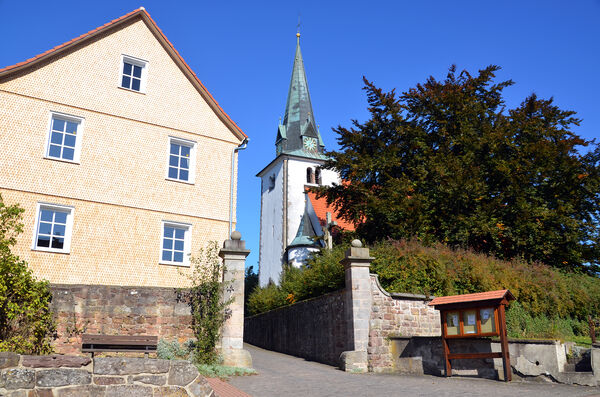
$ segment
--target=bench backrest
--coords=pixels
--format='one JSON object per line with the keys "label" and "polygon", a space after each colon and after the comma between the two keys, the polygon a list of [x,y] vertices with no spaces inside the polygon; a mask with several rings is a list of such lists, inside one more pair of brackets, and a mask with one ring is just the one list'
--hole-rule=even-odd
{"label": "bench backrest", "polygon": [[152,351],[156,350],[158,342],[158,337],[156,336],[137,335],[133,336],[119,335],[102,335],[84,334],[82,337],[82,352],[105,351]]}

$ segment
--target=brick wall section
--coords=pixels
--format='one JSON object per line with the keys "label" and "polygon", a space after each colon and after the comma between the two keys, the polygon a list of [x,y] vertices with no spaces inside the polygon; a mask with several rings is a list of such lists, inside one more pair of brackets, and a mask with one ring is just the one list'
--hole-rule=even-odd
{"label": "brick wall section", "polygon": [[81,333],[116,335],[156,335],[160,338],[177,339],[182,342],[193,337],[190,327],[191,319],[190,309],[187,303],[177,301],[177,296],[174,288],[137,287],[103,286],[98,285],[51,285],[53,295],[52,308],[57,319],[58,327],[57,332],[59,337],[54,344],[56,353],[67,354],[79,354],[81,346]]}
{"label": "brick wall section", "polygon": [[407,294],[391,294],[384,290],[379,283],[377,275],[371,274],[372,305],[369,336],[369,345],[367,349],[369,361],[369,371],[382,372],[392,371],[394,366],[394,358],[392,352],[392,343],[390,336],[441,336],[441,328],[439,312],[426,305],[430,300],[423,296]]}
{"label": "brick wall section", "polygon": [[250,317],[245,318],[244,335],[244,340],[249,343],[266,349],[288,354],[331,365],[338,366],[340,354],[349,349],[347,345],[347,327],[344,314],[344,295],[342,290],[288,306]]}
{"label": "brick wall section", "polygon": [[[14,252],[28,262],[36,276],[59,284],[99,284],[168,287],[185,286],[187,281],[180,271],[187,272],[187,268],[159,264],[162,220],[192,224],[192,255],[212,240],[221,241],[228,237],[231,152],[240,142],[212,110],[141,19],[135,19],[117,29],[112,29],[81,45],[30,68],[4,77],[0,82],[0,190],[6,204],[20,204],[24,209],[24,233],[19,236]],[[71,251],[67,255],[32,250],[36,207],[39,202],[74,206]],[[44,158],[51,111],[83,118],[82,130],[77,136],[82,142],[80,164]],[[196,175],[194,184],[166,180],[170,136],[196,142]],[[122,53],[148,61],[147,91],[142,93],[119,88]]]}

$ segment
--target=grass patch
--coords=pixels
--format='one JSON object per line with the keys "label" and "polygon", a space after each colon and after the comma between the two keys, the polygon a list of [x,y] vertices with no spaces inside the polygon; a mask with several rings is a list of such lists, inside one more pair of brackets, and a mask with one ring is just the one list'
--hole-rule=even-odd
{"label": "grass patch", "polygon": [[257,374],[256,370],[247,368],[235,367],[226,366],[218,364],[196,364],[196,366],[201,375],[206,377],[215,378],[226,379],[233,376],[242,376],[255,375]]}

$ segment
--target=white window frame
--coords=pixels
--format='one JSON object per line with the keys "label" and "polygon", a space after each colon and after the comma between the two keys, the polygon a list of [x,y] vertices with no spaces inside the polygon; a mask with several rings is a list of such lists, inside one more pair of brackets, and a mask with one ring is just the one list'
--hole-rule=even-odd
{"label": "white window frame", "polygon": [[[43,202],[38,202],[37,205],[32,244],[32,250],[39,251],[68,254],[70,251],[73,227],[74,210],[73,206],[62,205]],[[50,247],[38,247],[37,244],[39,230],[40,214],[42,209],[46,209],[63,212],[67,212],[67,216],[64,240],[64,245],[62,249],[58,249]]]}
{"label": "white window frame", "polygon": [[[184,183],[191,184],[195,184],[196,169],[196,160],[197,142],[185,139],[172,136],[169,136],[167,148],[167,160],[165,177],[167,180]],[[189,176],[187,181],[175,178],[169,177],[170,148],[172,143],[176,144],[190,147]]]}
{"label": "white window frame", "polygon": [[[51,111],[48,122],[45,146],[44,158],[57,161],[80,164],[80,157],[83,137],[84,125],[84,118],[82,117],[55,111]],[[73,160],[54,157],[49,155],[50,149],[52,129],[53,120],[54,118],[77,123],[78,125],[76,135],[75,147]]]}
{"label": "white window frame", "polygon": [[[128,91],[140,93],[146,93],[147,85],[147,79],[149,63],[148,61],[138,58],[123,54],[121,56],[120,68],[118,74],[119,78],[118,83],[118,87]],[[138,66],[142,68],[142,72],[140,82],[140,89],[139,91],[129,88],[122,86],[122,82],[124,66],[125,62],[129,63],[133,65]]]}
{"label": "white window frame", "polygon": [[[163,220],[161,222],[159,260],[159,264],[176,266],[185,267],[190,267],[191,248],[191,244],[192,224],[186,223]],[[180,229],[185,229],[184,242],[184,261],[182,262],[168,261],[162,260],[164,237],[165,239],[164,232],[165,226],[172,227]]]}

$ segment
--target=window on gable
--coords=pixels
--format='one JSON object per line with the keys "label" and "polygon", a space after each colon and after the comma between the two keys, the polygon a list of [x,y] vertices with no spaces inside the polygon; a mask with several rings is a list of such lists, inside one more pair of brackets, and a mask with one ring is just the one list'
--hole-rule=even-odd
{"label": "window on gable", "polygon": [[73,162],[79,162],[79,158],[81,145],[81,141],[82,119],[74,116],[65,115],[56,113],[52,113],[51,118],[50,127],[48,135],[48,143],[45,157]]}
{"label": "window on gable", "polygon": [[145,92],[145,83],[147,72],[147,62],[140,59],[135,58],[123,55],[122,60],[120,87],[140,92]]}
{"label": "window on gable", "polygon": [[189,260],[191,236],[191,225],[164,221],[162,226],[163,226],[161,253],[161,258],[160,263],[176,265],[189,266]]}
{"label": "window on gable", "polygon": [[73,207],[39,203],[38,205],[36,229],[32,248],[36,250],[64,253],[68,253],[70,249],[70,245],[72,229]]}
{"label": "window on gable", "polygon": [[170,137],[169,142],[169,154],[167,180],[168,179],[190,183],[194,183],[195,155],[196,142]]}

